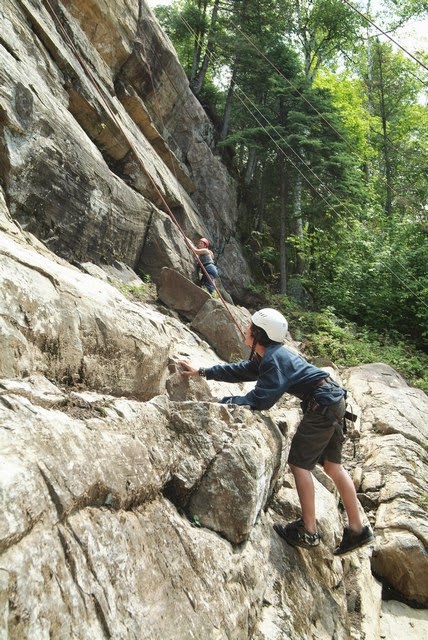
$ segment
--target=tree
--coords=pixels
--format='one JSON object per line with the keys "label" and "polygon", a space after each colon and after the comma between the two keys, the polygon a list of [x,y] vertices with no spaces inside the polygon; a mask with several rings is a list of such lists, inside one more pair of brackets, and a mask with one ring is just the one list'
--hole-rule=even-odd
{"label": "tree", "polygon": [[[367,89],[370,111],[379,124],[372,132],[372,144],[378,153],[377,176],[377,189],[382,194],[384,214],[391,217],[403,179],[407,182],[405,192],[411,183],[410,174],[405,178],[407,172],[405,166],[412,154],[408,148],[413,141],[413,147],[420,134],[426,139],[421,128],[412,114],[420,114],[421,109],[416,106],[421,93],[421,85],[413,72],[414,65],[400,52],[394,52],[392,46],[376,40],[373,45],[372,66],[371,73],[366,75]],[[426,150],[417,145],[426,159]],[[425,117],[419,123],[426,122]]]}
{"label": "tree", "polygon": [[360,27],[362,23],[361,18],[340,0],[285,0],[283,3],[284,31],[289,34],[291,42],[297,42],[304,59],[305,76],[309,83],[313,82],[320,67],[326,64],[333,64],[341,52],[348,52],[355,49],[355,44],[358,40]]}
{"label": "tree", "polygon": [[[201,57],[203,45],[203,33],[198,34],[195,38],[195,51],[190,80],[191,88],[197,96],[201,91],[212,55],[216,36],[218,11],[219,11],[220,0],[214,0],[208,29],[206,31],[206,39],[205,50],[201,63]],[[202,4],[204,18],[207,18],[207,10],[208,2],[205,0],[203,3],[199,2],[199,6]]]}
{"label": "tree", "polygon": [[[361,47],[361,18],[340,0],[234,0],[193,0],[179,3],[180,11],[193,19],[192,37],[176,29],[182,40],[175,43],[191,79],[203,79],[198,96],[204,105],[216,91],[223,116],[218,122],[219,146],[229,148],[229,164],[238,181],[241,240],[251,248],[250,258],[260,278],[272,288],[288,294],[295,275],[302,291],[308,291],[315,306],[330,305],[345,317],[379,328],[406,330],[418,340],[423,340],[428,307],[422,301],[427,286],[425,266],[428,154],[428,118],[421,87],[411,61],[388,45],[370,37],[370,46]],[[420,7],[423,3],[409,0],[396,21],[404,20],[411,5]]]}
{"label": "tree", "polygon": [[[339,0],[292,0],[284,3],[285,31],[289,33],[290,41],[299,43],[299,47],[304,61],[304,68],[306,83],[311,87],[321,66],[326,63],[331,64],[340,53],[354,48],[358,28],[361,22],[360,18],[348,7]],[[293,210],[294,230],[301,248],[304,248],[304,226],[302,216],[302,204],[304,187],[302,174],[300,171],[296,176],[294,188],[294,199]],[[305,259],[302,251],[298,252],[297,257],[296,270],[299,275],[303,275],[305,268]],[[302,146],[298,152],[302,159],[305,152]]]}

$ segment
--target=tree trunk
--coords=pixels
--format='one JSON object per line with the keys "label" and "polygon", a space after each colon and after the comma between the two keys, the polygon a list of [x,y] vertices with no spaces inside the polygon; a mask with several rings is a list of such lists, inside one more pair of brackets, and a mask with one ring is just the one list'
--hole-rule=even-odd
{"label": "tree trunk", "polygon": [[[200,61],[202,52],[202,44],[205,37],[205,31],[203,28],[201,31],[195,32],[194,43],[194,50],[193,54],[192,65],[189,82],[192,88],[194,84],[196,79],[198,69],[200,65]],[[201,11],[201,6],[203,6],[203,10],[202,12],[204,16],[206,15],[207,5],[208,0],[204,0],[203,2],[198,2],[198,7]]]}
{"label": "tree trunk", "polygon": [[281,156],[280,163],[280,235],[279,239],[280,245],[280,293],[285,295],[287,292],[287,281],[286,258],[286,247],[285,243],[286,239],[286,195],[285,172],[284,160]]}
{"label": "tree trunk", "polygon": [[383,78],[383,74],[381,50],[379,46],[378,47],[379,78],[380,80],[380,98],[379,102],[382,127],[382,135],[383,139],[382,146],[384,164],[385,192],[384,211],[386,216],[390,217],[392,210],[392,168],[387,129],[387,120],[385,100],[385,90]]}
{"label": "tree trunk", "polygon": [[223,123],[221,133],[221,139],[225,139],[228,133],[233,102],[234,96],[234,92],[236,83],[237,67],[237,58],[235,60],[232,73],[228,91],[226,99],[223,117]]}
{"label": "tree trunk", "polygon": [[[293,201],[293,229],[294,233],[299,240],[299,242],[303,244],[303,231],[302,208],[301,204],[302,198],[302,177],[299,173],[296,177],[294,188]],[[295,273],[301,276],[304,272],[305,266],[305,261],[302,247],[296,250],[296,264]]]}
{"label": "tree trunk", "polygon": [[244,183],[245,181],[245,185],[249,185],[253,177],[254,172],[256,164],[256,151],[254,147],[253,147],[249,149],[249,155],[247,163],[245,178]]}
{"label": "tree trunk", "polygon": [[195,95],[199,95],[202,88],[203,84],[210,60],[214,40],[214,36],[215,28],[217,20],[217,16],[219,8],[220,0],[215,0],[212,13],[208,39],[204,57],[201,67],[193,84],[192,85],[192,89]]}
{"label": "tree trunk", "polygon": [[[367,89],[368,101],[367,110],[371,115],[373,112],[373,98],[372,94],[373,88],[373,71],[372,64],[373,66],[372,53],[372,45],[370,39],[370,27],[368,22],[367,25],[366,33],[367,43]],[[367,185],[369,184],[371,179],[371,171],[370,162],[366,160],[364,169],[365,171]],[[368,0],[366,10],[366,15],[370,17],[370,0]],[[369,146],[371,146],[371,136],[369,128],[368,139]]]}

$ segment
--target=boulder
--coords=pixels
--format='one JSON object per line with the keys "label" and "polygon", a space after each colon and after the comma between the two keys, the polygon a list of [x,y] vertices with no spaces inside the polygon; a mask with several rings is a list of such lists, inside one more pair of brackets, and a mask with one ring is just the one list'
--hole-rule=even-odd
{"label": "boulder", "polygon": [[157,291],[159,299],[167,306],[174,309],[180,314],[189,320],[193,319],[201,308],[210,298],[209,293],[178,272],[165,266],[161,271]]}
{"label": "boulder", "polygon": [[234,544],[239,544],[247,539],[255,523],[260,511],[266,503],[278,478],[283,476],[285,463],[283,453],[283,444],[281,434],[274,422],[267,417],[253,416],[249,409],[235,409],[242,422],[232,442],[226,444],[202,478],[190,499],[189,510],[190,515],[203,525],[216,531]]}
{"label": "boulder", "polygon": [[160,281],[157,289],[159,298],[166,305],[173,308],[180,314],[191,321],[190,327],[204,337],[221,359],[228,361],[234,361],[249,358],[249,348],[243,343],[243,332],[251,317],[247,309],[233,306],[211,297],[206,290],[199,287],[180,274],[171,269],[165,268],[161,272]]}
{"label": "boulder", "polygon": [[376,363],[351,369],[347,376],[347,385],[361,409],[361,434],[360,445],[364,461],[360,478],[360,490],[376,504],[375,521],[377,543],[371,564],[376,575],[408,601],[428,607],[428,535],[426,498],[428,491],[428,461],[426,455],[426,444],[428,436],[428,397],[421,391],[409,387],[400,375],[387,365]]}
{"label": "boulder", "polygon": [[250,350],[245,344],[244,339],[245,326],[250,322],[251,315],[246,309],[222,303],[218,300],[210,298],[199,310],[191,322],[191,327],[205,338],[222,359],[229,361],[236,361],[249,358]]}

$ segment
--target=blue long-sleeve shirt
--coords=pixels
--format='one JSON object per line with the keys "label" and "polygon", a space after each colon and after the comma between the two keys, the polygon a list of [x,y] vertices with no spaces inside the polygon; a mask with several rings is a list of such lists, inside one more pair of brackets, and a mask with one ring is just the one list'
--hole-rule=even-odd
{"label": "blue long-sleeve shirt", "polygon": [[255,388],[243,396],[230,396],[222,398],[219,402],[228,404],[249,405],[252,409],[261,410],[271,408],[285,392],[303,399],[311,394],[319,404],[326,405],[338,402],[345,395],[345,389],[334,383],[326,384],[316,388],[316,382],[329,377],[328,373],[309,363],[302,357],[288,349],[281,344],[275,343],[267,347],[263,356],[233,364],[218,365],[205,369],[206,378],[214,380],[233,383],[238,382],[257,381]]}

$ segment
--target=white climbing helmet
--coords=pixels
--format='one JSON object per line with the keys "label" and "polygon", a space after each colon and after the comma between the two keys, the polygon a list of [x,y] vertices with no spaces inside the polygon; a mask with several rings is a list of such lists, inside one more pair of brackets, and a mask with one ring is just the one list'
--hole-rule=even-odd
{"label": "white climbing helmet", "polygon": [[277,342],[284,342],[288,329],[288,323],[284,316],[281,313],[274,309],[268,308],[260,310],[253,314],[251,319],[253,324],[258,327],[263,329],[271,340]]}

